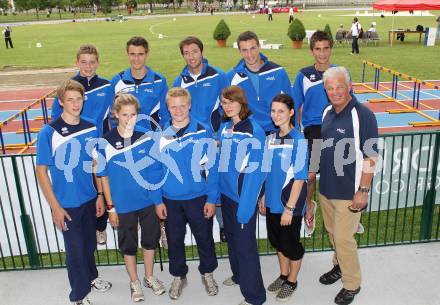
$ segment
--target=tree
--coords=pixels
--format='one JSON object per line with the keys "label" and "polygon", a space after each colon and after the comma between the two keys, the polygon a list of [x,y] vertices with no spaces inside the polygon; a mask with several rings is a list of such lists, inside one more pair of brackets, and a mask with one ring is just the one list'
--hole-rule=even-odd
{"label": "tree", "polygon": [[328,25],[330,24],[326,24],[324,30],[324,32],[326,32],[329,38],[333,41],[333,37],[330,26]]}
{"label": "tree", "polygon": [[5,11],[9,9],[9,1],[7,0],[0,0],[0,8],[4,10]]}

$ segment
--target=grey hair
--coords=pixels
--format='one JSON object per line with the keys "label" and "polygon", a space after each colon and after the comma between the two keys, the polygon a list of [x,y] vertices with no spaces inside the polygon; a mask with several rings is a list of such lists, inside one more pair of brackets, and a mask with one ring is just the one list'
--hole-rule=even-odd
{"label": "grey hair", "polygon": [[351,79],[350,75],[348,71],[345,67],[341,66],[337,66],[335,67],[331,67],[324,72],[323,77],[323,81],[325,85],[327,79],[337,77],[335,76],[341,75],[343,76],[346,84],[349,85],[351,84]]}

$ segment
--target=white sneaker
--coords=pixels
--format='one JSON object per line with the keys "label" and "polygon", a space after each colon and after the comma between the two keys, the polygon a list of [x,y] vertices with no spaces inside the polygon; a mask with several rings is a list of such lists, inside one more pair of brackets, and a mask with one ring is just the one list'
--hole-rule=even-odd
{"label": "white sneaker", "polygon": [[101,245],[105,245],[107,241],[107,234],[106,230],[102,231],[98,231],[97,229],[96,234],[96,239],[98,244]]}
{"label": "white sneaker", "polygon": [[144,300],[144,295],[142,289],[141,284],[139,280],[134,281],[136,282],[130,282],[130,287],[131,297],[133,302],[139,302]]}
{"label": "white sneaker", "polygon": [[356,233],[359,234],[363,234],[365,231],[364,226],[360,223],[359,222]]}
{"label": "white sneaker", "polygon": [[89,297],[87,295],[83,300],[77,301],[72,303],[72,304],[77,305],[92,305],[91,301],[87,298]]}
{"label": "white sneaker", "polygon": [[112,283],[108,281],[104,280],[99,277],[96,278],[96,279],[91,282],[91,286],[93,289],[94,290],[100,292],[105,292],[109,290],[112,287]]}
{"label": "white sneaker", "polygon": [[154,276],[151,276],[147,278],[144,277],[143,282],[144,286],[148,288],[151,288],[154,294],[157,295],[161,295],[166,292],[163,282]]}
{"label": "white sneaker", "polygon": [[185,288],[187,284],[187,280],[186,277],[174,277],[173,281],[169,290],[169,297],[174,300],[176,300],[181,296],[184,286]]}
{"label": "white sneaker", "polygon": [[201,279],[202,277],[202,283],[204,284],[205,288],[206,291],[209,296],[212,296],[217,295],[218,291],[218,285],[215,280],[213,276],[213,273],[204,273],[206,274],[202,274]]}
{"label": "white sneaker", "polygon": [[230,277],[226,279],[222,282],[223,285],[228,286],[230,287],[235,286],[238,284],[234,282],[232,278],[233,277]]}
{"label": "white sneaker", "polygon": [[244,300],[240,303],[238,304],[241,305],[252,305],[252,304],[247,302]]}
{"label": "white sneaker", "polygon": [[313,217],[309,220],[310,219],[305,219],[305,226],[304,230],[307,236],[311,236],[313,233],[315,229],[316,217],[317,204],[316,202],[312,200],[311,202],[313,206],[312,209],[312,213]]}

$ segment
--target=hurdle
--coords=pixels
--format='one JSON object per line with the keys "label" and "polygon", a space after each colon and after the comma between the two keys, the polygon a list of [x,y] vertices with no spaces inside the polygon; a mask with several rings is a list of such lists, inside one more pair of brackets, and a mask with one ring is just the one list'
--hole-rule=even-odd
{"label": "hurdle", "polygon": [[[29,123],[28,111],[34,107],[38,105],[41,107],[43,124],[47,124],[49,122],[47,106],[47,101],[45,100],[55,93],[55,90],[53,90],[48,93],[33,102],[20,110],[0,123],[0,136],[1,148],[2,154],[6,154],[8,149],[20,149],[20,153],[36,143],[35,139],[33,139],[31,134],[37,130],[33,128],[31,130]],[[23,134],[24,143],[16,144],[6,144],[3,134],[3,127],[7,125],[18,118],[20,118],[22,127],[15,132]]]}
{"label": "hurdle", "polygon": [[[415,127],[440,126],[440,115],[438,119],[430,116],[419,110],[419,106],[422,105],[428,108],[433,109],[433,108],[420,102],[420,93],[423,85],[433,89],[439,90],[439,86],[426,81],[421,80],[414,77],[377,64],[364,60],[362,70],[362,81],[361,85],[366,89],[357,90],[353,92],[358,93],[376,93],[383,96],[383,98],[368,99],[368,102],[373,103],[394,102],[403,107],[404,108],[387,110],[387,112],[391,114],[406,113],[416,113],[428,119],[430,122],[409,122],[409,124]],[[409,81],[414,82],[412,96],[412,106],[409,106],[398,100],[398,92],[399,78]],[[392,74],[392,79],[391,96],[379,91],[380,83],[380,75],[381,71]],[[372,87],[365,83],[365,78],[366,68],[370,66],[374,69],[374,79]]]}

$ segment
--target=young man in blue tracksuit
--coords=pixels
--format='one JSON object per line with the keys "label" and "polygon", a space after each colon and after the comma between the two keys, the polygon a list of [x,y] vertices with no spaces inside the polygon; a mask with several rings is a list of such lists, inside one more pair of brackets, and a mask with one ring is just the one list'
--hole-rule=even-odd
{"label": "young man in blue tracksuit", "polygon": [[295,123],[300,131],[302,126],[305,138],[308,140],[308,147],[310,154],[310,160],[308,180],[307,201],[307,211],[305,216],[306,228],[307,233],[312,234],[315,225],[314,214],[317,203],[312,199],[315,189],[316,174],[319,170],[318,163],[320,153],[321,129],[322,115],[324,110],[329,104],[328,98],[323,85],[323,73],[332,66],[330,59],[332,51],[333,43],[332,39],[323,31],[316,31],[312,36],[310,40],[310,49],[315,61],[313,65],[302,68],[298,73],[295,79],[293,87],[293,97],[295,108]]}
{"label": "young man in blue tracksuit", "polygon": [[260,53],[261,49],[257,35],[253,32],[247,31],[240,34],[237,40],[238,46],[242,59],[236,66],[227,73],[230,84],[240,86],[245,92],[253,118],[264,130],[267,134],[277,129],[271,120],[271,103],[274,96],[280,93],[291,94],[291,87],[288,75],[284,68],[268,60],[264,55]]}
{"label": "young man in blue tracksuit", "polygon": [[163,172],[164,182],[160,190],[162,198],[156,204],[156,213],[165,223],[168,243],[169,265],[170,272],[174,277],[169,293],[170,299],[178,299],[187,283],[186,276],[189,268],[186,264],[184,240],[187,222],[195,238],[200,258],[199,271],[202,277],[202,282],[208,295],[212,296],[218,294],[218,286],[213,277],[213,272],[217,267],[217,262],[214,242],[212,234],[215,205],[218,199],[218,177],[216,165],[217,147],[210,130],[190,115],[191,97],[188,91],[182,88],[171,88],[167,95],[166,101],[171,117],[171,121],[166,123],[157,141],[158,153],[163,164]]}
{"label": "young man in blue tracksuit", "polygon": [[[99,56],[97,48],[93,45],[89,44],[85,44],[80,46],[76,56],[76,65],[79,69],[79,73],[72,79],[80,83],[85,89],[85,99],[81,115],[91,119],[96,122],[99,137],[109,130],[108,117],[110,107],[113,102],[114,97],[110,82],[106,79],[99,77],[96,73],[99,63]],[[100,244],[105,244],[107,239],[106,230],[108,217],[108,213],[104,212],[102,216],[97,219],[97,232],[96,230],[97,242]],[[63,110],[59,103],[58,95],[54,100],[51,113],[51,120],[54,121],[59,118]]]}
{"label": "young man in blue tracksuit", "polygon": [[118,229],[118,248],[124,256],[124,260],[129,277],[131,297],[134,302],[145,300],[137,270],[136,257],[139,242],[138,233],[138,226],[141,232],[140,242],[143,249],[144,265],[144,272],[143,283],[147,288],[151,288],[154,294],[159,295],[165,293],[165,288],[162,282],[153,276],[154,256],[159,241],[160,233],[159,220],[155,212],[153,194],[159,186],[161,167],[158,161],[153,160],[149,155],[154,142],[153,131],[146,132],[135,126],[139,105],[137,100],[132,94],[119,94],[115,100],[114,107],[114,112],[118,122],[118,126],[107,133],[99,144],[100,159],[104,162],[98,164],[98,171],[97,175],[102,177],[102,185],[109,212],[109,218],[112,226]]}
{"label": "young man in blue tracksuit", "polygon": [[[104,203],[101,184],[98,178],[95,187],[92,173],[94,140],[99,136],[95,122],[80,116],[84,98],[84,89],[81,84],[73,80],[68,80],[56,90],[60,103],[63,108],[63,112],[59,118],[44,126],[38,135],[36,169],[37,179],[51,209],[54,223],[63,234],[66,256],[66,263],[71,291],[69,297],[70,301],[77,305],[90,304],[87,297],[92,287],[99,291],[105,291],[111,288],[111,283],[99,279],[95,263],[94,253],[96,249],[96,217],[101,216],[104,211]],[[48,174],[49,169],[51,180]]]}
{"label": "young man in blue tracksuit", "polygon": [[[167,83],[165,77],[148,66],[146,66],[146,61],[149,54],[149,45],[146,38],[134,36],[126,44],[126,50],[131,67],[115,75],[111,82],[115,96],[120,92],[133,94],[139,100],[141,108],[138,117],[138,125],[147,129],[154,130],[159,126],[161,120],[168,121],[169,115],[165,103],[165,96],[168,89]],[[112,119],[112,125],[115,126],[115,124]]]}
{"label": "young man in blue tracksuit", "polygon": [[218,140],[220,144],[219,179],[219,189],[221,193],[221,205],[228,247],[229,260],[233,275],[222,283],[227,286],[240,285],[241,292],[245,299],[239,305],[260,305],[265,302],[266,296],[262,278],[256,239],[257,200],[265,178],[260,165],[262,161],[265,141],[265,134],[262,128],[251,118],[249,109],[243,89],[237,86],[230,86],[222,92],[222,105],[224,112],[224,121],[218,132]]}
{"label": "young man in blue tracksuit", "polygon": [[191,116],[195,118],[203,124],[211,128],[213,132],[217,131],[221,122],[221,93],[224,88],[228,86],[228,80],[224,72],[218,68],[209,64],[207,59],[203,57],[203,42],[197,37],[190,36],[182,40],[179,45],[180,51],[186,63],[180,75],[174,80],[173,87],[179,87],[187,89],[191,96]]}
{"label": "young man in blue tracksuit", "polygon": [[[228,86],[228,80],[225,73],[216,67],[208,64],[208,60],[203,57],[203,43],[198,37],[190,36],[182,40],[179,45],[180,51],[186,63],[186,65],[179,76],[174,80],[173,87],[179,87],[187,89],[190,93],[191,97],[191,116],[198,120],[203,124],[210,127],[215,134],[220,126],[222,113],[221,108],[221,93],[224,88]],[[220,207],[216,207],[216,218],[219,224],[220,230],[220,239],[224,242],[226,241],[224,233],[222,216]]]}

